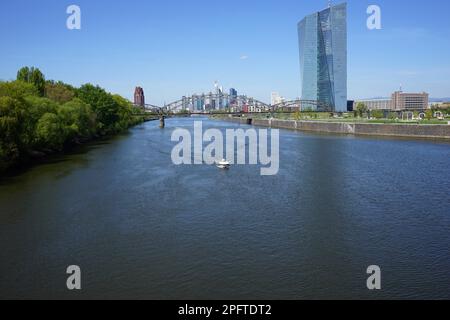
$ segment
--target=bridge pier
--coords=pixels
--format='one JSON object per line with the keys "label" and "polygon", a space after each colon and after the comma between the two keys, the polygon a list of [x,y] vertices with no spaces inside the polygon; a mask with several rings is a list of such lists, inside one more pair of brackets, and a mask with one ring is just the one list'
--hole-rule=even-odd
{"label": "bridge pier", "polygon": [[160,119],[160,128],[163,129],[165,128],[165,116],[161,116]]}

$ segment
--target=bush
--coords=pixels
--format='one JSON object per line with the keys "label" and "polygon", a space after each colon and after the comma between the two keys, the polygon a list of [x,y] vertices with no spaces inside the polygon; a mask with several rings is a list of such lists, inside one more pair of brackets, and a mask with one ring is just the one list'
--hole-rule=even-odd
{"label": "bush", "polygon": [[398,116],[397,113],[393,112],[389,112],[388,117],[390,120],[397,120]]}
{"label": "bush", "polygon": [[383,111],[379,110],[375,110],[371,112],[371,116],[376,119],[382,119],[384,118],[384,114]]}

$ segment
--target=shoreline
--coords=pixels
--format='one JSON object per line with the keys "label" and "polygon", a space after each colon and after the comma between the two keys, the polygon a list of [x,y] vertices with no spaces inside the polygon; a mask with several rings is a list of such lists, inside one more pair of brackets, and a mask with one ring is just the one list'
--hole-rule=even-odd
{"label": "shoreline", "polygon": [[77,148],[81,148],[106,141],[127,133],[131,129],[144,123],[158,120],[156,119],[143,119],[142,121],[131,126],[125,130],[114,134],[104,135],[97,135],[90,138],[71,143],[67,145],[61,150],[57,150],[37,151],[31,150],[24,157],[13,163],[7,163],[0,165],[0,181],[11,176],[15,176],[19,173],[23,172],[37,165],[45,164],[52,160],[52,158],[64,156],[68,155],[74,152],[76,152]]}
{"label": "shoreline", "polygon": [[407,138],[414,139],[441,140],[450,141],[450,125],[429,125],[407,124],[388,124],[366,123],[358,123],[330,122],[295,120],[261,119],[243,118],[212,118],[214,119],[249,125],[292,130],[306,132],[311,132],[327,134],[336,134],[360,136],[389,137]]}

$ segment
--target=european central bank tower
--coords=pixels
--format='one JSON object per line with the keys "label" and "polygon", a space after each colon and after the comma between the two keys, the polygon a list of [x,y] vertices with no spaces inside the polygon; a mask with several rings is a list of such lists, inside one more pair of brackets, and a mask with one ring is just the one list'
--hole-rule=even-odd
{"label": "european central bank tower", "polygon": [[318,111],[324,111],[347,112],[347,4],[343,3],[335,6],[330,6],[324,10],[310,15],[304,18],[298,25],[301,76],[302,90],[302,99],[316,101],[320,102]]}

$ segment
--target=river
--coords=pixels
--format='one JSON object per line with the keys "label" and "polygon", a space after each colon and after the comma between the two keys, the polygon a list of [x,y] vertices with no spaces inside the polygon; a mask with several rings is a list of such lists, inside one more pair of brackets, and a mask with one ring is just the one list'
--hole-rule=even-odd
{"label": "river", "polygon": [[[212,165],[174,166],[171,160],[171,151],[175,143],[170,139],[173,128],[193,129],[193,119],[168,119],[164,130],[159,129],[157,121],[143,124],[116,138],[81,147],[69,154],[54,157],[21,173],[0,180],[0,299],[51,298],[73,299],[96,298],[179,299],[386,299],[450,299],[450,143],[440,142],[316,135],[280,130],[280,169],[278,175],[262,177],[258,166],[234,166],[228,171],[221,171]],[[66,267],[77,264],[82,269],[82,291],[68,291],[66,287]],[[382,269],[382,291],[369,291],[366,286],[367,268],[376,264]],[[203,127],[223,129],[248,126],[204,119]]]}

